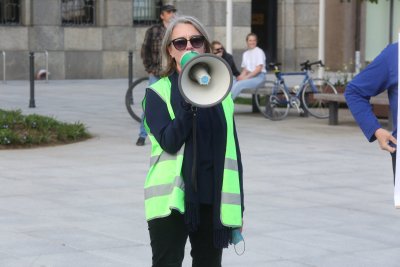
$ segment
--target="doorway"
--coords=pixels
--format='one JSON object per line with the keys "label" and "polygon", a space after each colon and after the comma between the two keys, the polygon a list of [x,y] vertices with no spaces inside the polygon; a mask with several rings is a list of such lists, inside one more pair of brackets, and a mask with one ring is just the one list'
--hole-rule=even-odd
{"label": "doorway", "polygon": [[277,56],[277,0],[252,0],[252,17],[251,28],[252,32],[258,36],[258,46],[263,49],[267,56],[267,62],[276,62]]}

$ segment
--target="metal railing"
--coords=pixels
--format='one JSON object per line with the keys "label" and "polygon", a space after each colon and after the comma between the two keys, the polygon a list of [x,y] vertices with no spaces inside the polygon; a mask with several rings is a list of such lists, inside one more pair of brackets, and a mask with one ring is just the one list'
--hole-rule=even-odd
{"label": "metal railing", "polygon": [[46,84],[48,81],[49,72],[48,61],[49,63],[48,56],[48,51],[46,50],[43,52],[45,53],[45,57],[46,71]]}
{"label": "metal railing", "polygon": [[[43,53],[45,56],[45,69],[40,69],[38,73],[38,76],[40,76],[40,71],[44,71],[46,79],[46,83],[48,83],[49,73],[49,58],[48,51],[46,50],[42,51],[37,51],[33,53]],[[39,79],[41,77],[35,77]]]}
{"label": "metal railing", "polygon": [[1,55],[2,53],[3,65],[3,83],[6,83],[6,53],[7,52],[3,51],[2,51]]}

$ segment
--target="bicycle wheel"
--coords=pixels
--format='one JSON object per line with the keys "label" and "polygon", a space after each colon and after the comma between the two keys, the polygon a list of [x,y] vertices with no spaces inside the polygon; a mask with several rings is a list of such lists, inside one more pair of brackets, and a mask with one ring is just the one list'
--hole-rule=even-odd
{"label": "bicycle wheel", "polygon": [[282,85],[273,83],[272,81],[266,81],[265,86],[261,88],[257,88],[255,94],[255,101],[258,108],[263,116],[274,121],[281,120],[285,118],[288,114],[290,107],[289,97]]}
{"label": "bicycle wheel", "polygon": [[132,118],[138,122],[141,122],[141,117],[143,112],[142,105],[142,101],[143,99],[145,94],[145,90],[148,86],[149,81],[148,77],[144,77],[138,79],[129,86],[125,96],[125,102],[128,112]]}
{"label": "bicycle wheel", "polygon": [[337,91],[333,85],[325,80],[321,79],[311,79],[305,86],[302,92],[302,102],[306,110],[314,117],[323,119],[329,117],[329,108],[328,101],[313,98],[315,94],[337,94]]}

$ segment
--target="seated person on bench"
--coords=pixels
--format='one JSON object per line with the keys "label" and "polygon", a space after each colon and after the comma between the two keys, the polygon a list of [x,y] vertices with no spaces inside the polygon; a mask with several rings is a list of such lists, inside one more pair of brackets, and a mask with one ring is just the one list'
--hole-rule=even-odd
{"label": "seated person on bench", "polygon": [[241,68],[242,67],[241,75],[237,76],[237,81],[235,81],[231,90],[233,100],[237,97],[243,89],[250,88],[256,88],[265,81],[266,73],[265,62],[266,64],[266,57],[264,52],[261,48],[257,47],[257,36],[253,33],[249,33],[246,38],[247,45],[248,49],[243,53]]}

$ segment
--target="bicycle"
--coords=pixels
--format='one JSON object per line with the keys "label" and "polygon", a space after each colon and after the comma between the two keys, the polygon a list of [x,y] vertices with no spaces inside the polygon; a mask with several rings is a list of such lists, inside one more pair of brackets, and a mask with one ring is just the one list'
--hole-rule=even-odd
{"label": "bicycle", "polygon": [[[316,62],[310,63],[308,60],[300,64],[301,68],[301,72],[283,72],[279,69],[280,63],[270,63],[269,66],[273,68],[276,79],[275,81],[266,81],[264,88],[257,88],[255,94],[255,101],[258,108],[265,117],[275,121],[284,119],[288,115],[290,107],[295,107],[300,114],[304,114],[306,112],[317,118],[329,118],[329,109],[328,104],[326,101],[314,99],[313,95],[321,93],[328,94],[337,94],[336,88],[329,82],[325,80],[311,77],[310,73],[313,65],[324,66],[321,60]],[[283,77],[284,76],[293,76],[295,75],[305,76],[302,82],[291,90],[287,86]]]}
{"label": "bicycle", "polygon": [[149,82],[149,78],[147,77],[143,77],[136,80],[129,87],[126,93],[125,98],[125,104],[128,111],[128,112],[133,119],[140,123],[142,120],[141,116],[142,116],[143,111],[141,103],[145,95],[145,90],[148,86]]}

